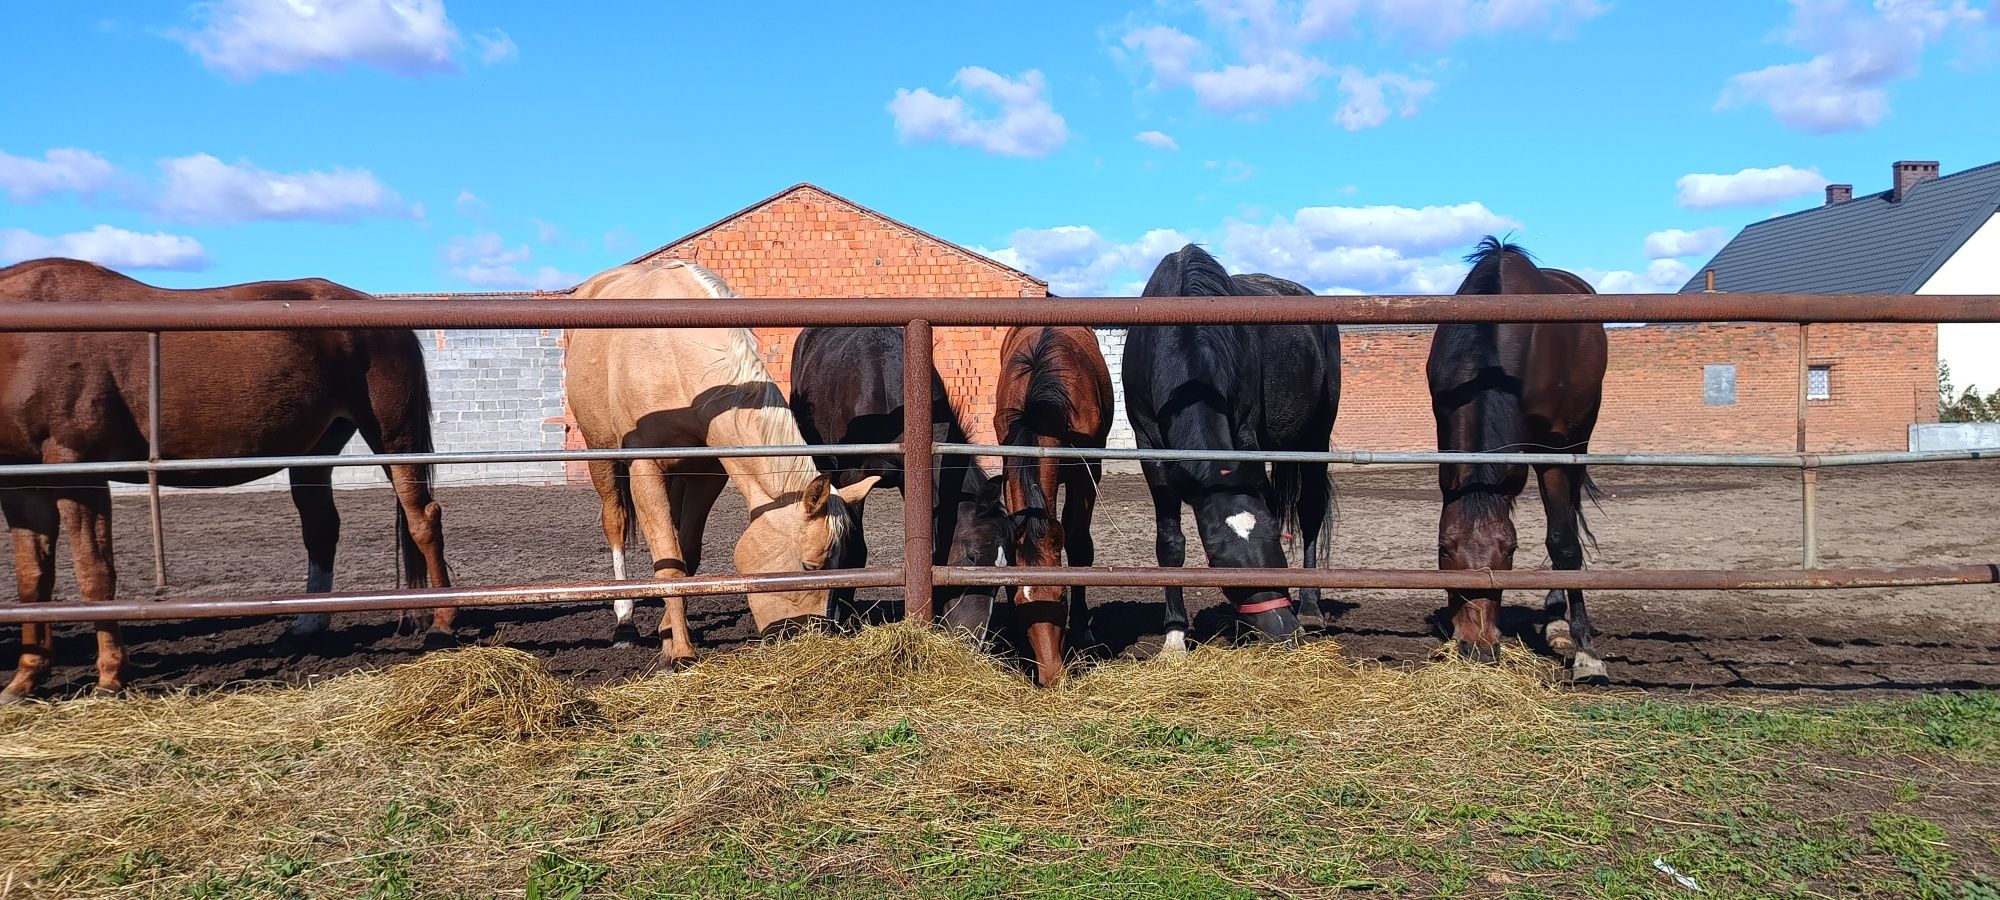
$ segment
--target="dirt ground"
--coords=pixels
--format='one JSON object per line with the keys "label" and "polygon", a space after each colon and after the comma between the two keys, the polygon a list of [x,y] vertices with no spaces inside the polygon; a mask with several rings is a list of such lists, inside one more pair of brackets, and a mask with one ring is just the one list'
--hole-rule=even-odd
{"label": "dirt ground", "polygon": [[[1657,693],[1862,694],[2000,686],[2000,586],[1830,592],[1598,592],[1590,600],[1614,686]],[[1768,568],[1798,564],[1800,525],[1797,472],[1754,470],[1601,468],[1595,474],[1608,495],[1590,515],[1600,546],[1589,565],[1604,568]],[[2000,465],[1964,463],[1828,471],[1821,476],[1821,547],[1827,566],[1988,562],[2000,544]],[[280,622],[248,619],[136,624],[128,627],[134,686],[149,690],[316,676],[402,662],[420,653],[417,638],[394,634],[394,613],[339,616],[331,634],[303,648],[279,643]],[[454,577],[462,585],[556,582],[610,577],[594,496],[588,487],[451,486],[439,486]],[[288,494],[181,492],[165,500],[172,596],[287,593],[303,585],[305,560]],[[1336,468],[1339,516],[1333,547],[1337,565],[1419,568],[1434,566],[1438,495],[1431,469]],[[588,683],[645,672],[652,650],[611,648],[607,603],[462,612],[459,632],[466,642],[503,643],[536,653],[555,671]],[[1394,663],[1421,661],[1439,647],[1439,592],[1335,592],[1328,598],[1329,636],[1356,657]],[[336,584],[343,589],[390,587],[392,503],[384,490],[340,491],[344,530]],[[1095,529],[1099,565],[1153,565],[1151,511],[1138,476],[1107,477]],[[1117,654],[1147,657],[1159,644],[1160,601],[1156,588],[1093,590],[1096,634]],[[143,496],[117,500],[116,549],[126,594],[152,594]],[[740,596],[692,599],[691,619],[704,654],[725,652],[752,636]],[[57,666],[45,695],[58,696],[87,688],[94,678],[87,625],[60,629]],[[732,492],[719,503],[704,554],[712,571],[726,571],[744,508]],[[899,547],[901,508],[892,492],[869,502],[869,543],[879,554]],[[1519,568],[1545,567],[1540,507],[1530,488],[1521,505]],[[1534,647],[1540,597],[1515,592],[1502,627]],[[1197,639],[1215,634],[1227,621],[1218,593],[1190,591]],[[59,597],[76,596],[64,552]],[[640,606],[645,631],[657,623],[658,601]],[[18,632],[0,638],[8,662],[18,651]],[[0,558],[0,579],[11,581],[13,560]],[[1199,547],[1187,518],[1191,565]]]}

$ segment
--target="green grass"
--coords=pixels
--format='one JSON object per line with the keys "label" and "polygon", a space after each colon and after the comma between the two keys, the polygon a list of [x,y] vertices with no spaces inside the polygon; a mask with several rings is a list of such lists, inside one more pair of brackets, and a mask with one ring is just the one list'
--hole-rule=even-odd
{"label": "green grass", "polygon": [[[1629,898],[1694,896],[1655,867],[1656,859],[1700,883],[1704,897],[2000,898],[2000,695],[1971,692],[1889,703],[1761,707],[1549,696],[1535,730],[1435,734],[1436,724],[1309,722],[1151,714],[1066,720],[1034,734],[966,730],[964,708],[947,716],[912,707],[815,721],[777,716],[678,722],[673,710],[638,725],[599,725],[563,743],[490,750],[289,740],[243,748],[234,755],[170,738],[47,764],[0,753],[0,874],[23,896],[258,898],[493,896],[536,899],[914,896],[939,898],[1386,897]],[[84,831],[68,843],[43,840],[52,820],[19,810],[31,801],[118,824],[184,828],[173,805],[138,787],[220,800],[217,816],[265,815],[232,855],[166,839],[108,848]],[[353,814],[320,808],[321,794],[338,790]],[[1111,772],[1120,788],[1105,791],[1090,772]],[[269,796],[296,806],[268,815]],[[982,774],[970,765],[1023,765]]]}

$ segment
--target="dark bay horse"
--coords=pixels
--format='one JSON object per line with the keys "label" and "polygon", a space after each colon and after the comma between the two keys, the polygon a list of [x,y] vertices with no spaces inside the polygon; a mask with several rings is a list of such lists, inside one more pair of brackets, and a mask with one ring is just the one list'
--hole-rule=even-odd
{"label": "dark bay horse", "polygon": [[[1092,329],[1085,327],[1022,326],[1009,329],[1001,345],[994,426],[1002,444],[1012,446],[1104,448],[1112,423],[1114,398],[1109,371]],[[1090,566],[1094,558],[1091,524],[1102,467],[1101,460],[1067,460],[1008,457],[1003,460],[1004,499],[1013,523],[1014,564],[1026,566],[1062,566],[1066,551],[1069,565]],[[1051,687],[1063,678],[1065,644],[1083,648],[1096,643],[1089,632],[1085,588],[1070,586],[1065,607],[1062,587],[1036,586],[1020,588],[1015,605],[1037,663],[1037,683]],[[1053,513],[1061,489],[1062,517]]]}
{"label": "dark bay horse", "polygon": [[[429,452],[432,448],[429,396],[420,344],[407,330],[303,330],[276,332],[172,332],[161,336],[161,457],[173,459],[338,453],[357,431],[375,452]],[[38,603],[52,599],[57,531],[67,533],[83,599],[108,602],[116,589],[106,476],[37,477],[5,475],[6,464],[144,460],[148,457],[148,338],[140,333],[0,333],[0,502],[12,534],[21,601]],[[303,303],[370,303],[370,296],[321,279],[257,283],[201,290],[161,290],[82,260],[42,259],[0,269],[0,302],[288,300]],[[428,466],[386,466],[398,501],[399,551],[412,585],[448,585],[440,510],[432,496]],[[339,525],[328,468],[294,468],[289,475],[309,559],[306,591],[330,592]],[[38,685],[50,666],[52,630],[49,625],[25,624],[20,665],[0,701],[20,700]],[[125,651],[117,622],[97,622],[99,690],[116,691],[124,685]],[[161,483],[175,488],[238,485],[272,473],[274,469],[250,467],[218,471],[161,473]],[[454,610],[436,609],[427,642],[448,641]],[[309,634],[325,628],[327,616],[299,616],[292,633]],[[143,475],[121,475],[115,480],[144,482]]]}
{"label": "dark bay horse", "polygon": [[[899,327],[809,327],[802,330],[793,344],[790,406],[806,442],[816,444],[900,442],[903,432],[903,332]],[[933,561],[940,565],[1004,565],[1009,525],[1001,500],[999,478],[988,479],[971,457],[941,454],[933,471]],[[867,456],[815,455],[815,465],[841,489],[872,476],[881,478],[878,486],[903,490],[905,474],[900,453]],[[990,588],[940,588],[938,596],[946,624],[970,631],[983,646],[990,639],[995,589]],[[931,423],[934,442],[963,442],[967,439],[935,369],[931,375]],[[863,503],[850,505],[855,525],[847,539],[839,568],[865,567],[868,552],[861,527]],[[853,620],[852,589],[835,592],[828,614],[837,621]]]}
{"label": "dark bay horse", "polygon": [[[1607,337],[1602,324],[1551,323],[1443,324],[1436,331],[1426,368],[1441,451],[1586,452],[1598,414],[1607,362]],[[1510,569],[1517,544],[1512,509],[1527,480],[1527,465],[1446,464],[1438,472],[1444,502],[1439,525],[1440,569]],[[1488,236],[1466,260],[1474,265],[1457,294],[1594,294],[1581,278],[1562,270],[1539,267],[1524,249]],[[1546,465],[1534,467],[1547,520],[1546,544],[1554,569],[1582,569],[1584,540],[1589,537],[1581,501],[1598,493],[1584,465]],[[1607,671],[1593,650],[1594,635],[1581,590],[1553,590],[1545,597],[1549,647],[1572,657],[1572,675],[1581,680],[1603,680]],[[1475,659],[1493,660],[1498,642],[1499,591],[1450,592],[1449,612],[1455,640]]]}
{"label": "dark bay horse", "polygon": [[[1340,371],[1339,338],[1336,326],[1218,326],[1174,325],[1134,327],[1128,331],[1122,371],[1126,407],[1140,448],[1327,452],[1338,405]],[[1185,550],[1180,521],[1182,503],[1192,506],[1210,566],[1284,568],[1287,564],[1281,538],[1296,522],[1303,539],[1305,566],[1318,566],[1319,542],[1332,504],[1326,464],[1274,464],[1268,477],[1263,463],[1147,461],[1142,465],[1156,514],[1156,553],[1161,566],[1182,566]],[[1213,256],[1190,244],[1162,259],[1144,289],[1145,296],[1311,295],[1304,286],[1267,275],[1230,276]],[[1241,619],[1267,638],[1290,639],[1300,624],[1285,586],[1225,588]],[[1188,619],[1181,588],[1166,588],[1166,653],[1184,652]],[[1299,612],[1317,618],[1319,592],[1302,588]]]}

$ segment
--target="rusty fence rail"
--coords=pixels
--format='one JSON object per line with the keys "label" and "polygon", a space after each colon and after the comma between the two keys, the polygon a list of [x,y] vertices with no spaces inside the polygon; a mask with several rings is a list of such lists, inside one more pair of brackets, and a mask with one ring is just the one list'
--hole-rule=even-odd
{"label": "rusty fence rail", "polygon": [[[934,586],[1058,584],[1216,587],[1265,584],[1346,589],[1469,589],[1784,590],[2000,583],[2000,568],[1990,564],[1817,569],[1815,473],[1825,467],[2000,458],[1996,451],[1807,454],[1805,428],[1808,324],[2000,322],[2000,296],[1818,296],[1708,293],[1692,295],[1495,295],[1432,297],[1021,298],[1002,305],[971,298],[917,298],[568,300],[557,297],[467,304],[412,300],[336,303],[245,302],[156,304],[124,302],[0,304],[0,332],[147,332],[149,365],[148,460],[0,466],[0,485],[24,478],[145,473],[149,487],[157,583],[164,584],[164,551],[158,491],[161,473],[177,471],[416,464],[903,453],[908,471],[928,470],[938,453],[1069,458],[1223,460],[1384,464],[1503,463],[1759,467],[1801,470],[1805,548],[1802,569],[1750,570],[1449,571],[1374,569],[975,568],[932,566],[931,480],[910,478],[905,486],[904,556],[901,567],[767,575],[694,576],[670,581],[635,581],[90,603],[0,604],[0,623],[197,618],[464,606],[495,606],[771,591],[903,587],[906,615],[929,621]],[[1337,451],[1324,453],[1041,449],[958,443],[932,445],[928,419],[933,326],[1072,325],[1112,327],[1158,324],[1404,324],[1531,321],[1676,323],[1722,321],[1795,323],[1800,327],[1798,436],[1794,454],[1614,454]],[[605,328],[811,326],[903,326],[906,441],[899,444],[440,453],[187,460],[161,459],[158,393],[163,332],[345,328]]]}

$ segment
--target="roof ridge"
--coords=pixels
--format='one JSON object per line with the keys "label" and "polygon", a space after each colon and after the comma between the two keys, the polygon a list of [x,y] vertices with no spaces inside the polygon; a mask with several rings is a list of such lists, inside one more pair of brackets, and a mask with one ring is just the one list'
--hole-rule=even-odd
{"label": "roof ridge", "polygon": [[799,182],[792,185],[630,260],[628,265],[637,264],[737,220],[788,196],[808,189],[833,202],[847,206],[855,213],[879,220],[955,253],[1008,274],[1020,277],[1046,289],[1047,282],[1037,277],[916,227],[810,182]]}

